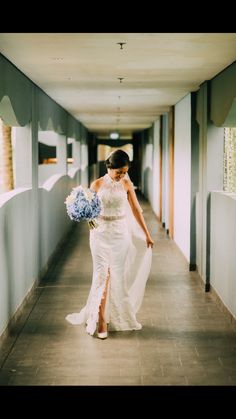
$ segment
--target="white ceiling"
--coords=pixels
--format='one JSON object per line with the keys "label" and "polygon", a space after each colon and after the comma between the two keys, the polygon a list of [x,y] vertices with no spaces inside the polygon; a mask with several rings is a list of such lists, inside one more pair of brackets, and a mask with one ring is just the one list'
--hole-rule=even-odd
{"label": "white ceiling", "polygon": [[[0,33],[0,52],[58,103],[78,119],[91,131],[97,134],[101,138],[108,135],[113,130],[118,130],[123,138],[131,136],[132,132],[150,127],[159,115],[167,111],[190,91],[196,91],[202,82],[210,79],[236,60],[236,33]],[[118,42],[125,42],[122,49]],[[119,78],[124,78],[121,84]]]}

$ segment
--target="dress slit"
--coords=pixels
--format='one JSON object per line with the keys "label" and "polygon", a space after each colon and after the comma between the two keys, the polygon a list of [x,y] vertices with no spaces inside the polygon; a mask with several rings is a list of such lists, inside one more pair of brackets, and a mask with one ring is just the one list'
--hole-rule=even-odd
{"label": "dress slit", "polygon": [[103,312],[102,314],[107,324],[109,323],[109,309],[108,311],[109,303],[109,288],[108,288],[110,281],[110,268],[108,268],[107,276],[106,276],[104,292],[103,292],[99,307],[98,318],[98,324],[99,322],[99,315],[103,300],[105,299],[104,305],[103,308]]}
{"label": "dress slit", "polygon": [[[92,287],[89,300],[88,302],[88,306],[87,310],[88,316],[86,323],[86,330],[88,334],[93,335],[96,329],[99,317],[99,312],[103,296],[106,290],[107,282],[109,278],[109,273],[105,274],[105,279],[103,275],[104,274],[99,273],[96,277],[92,285]],[[108,272],[109,272],[109,268],[108,267]]]}

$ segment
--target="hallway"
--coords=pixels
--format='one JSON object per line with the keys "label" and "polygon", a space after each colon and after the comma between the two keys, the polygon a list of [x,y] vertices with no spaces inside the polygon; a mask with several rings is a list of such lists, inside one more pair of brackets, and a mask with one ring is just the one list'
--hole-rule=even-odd
{"label": "hallway", "polygon": [[110,332],[108,340],[102,341],[86,334],[83,326],[72,326],[65,321],[65,317],[68,313],[79,310],[85,303],[90,285],[92,269],[88,240],[88,229],[85,223],[77,225],[58,255],[57,260],[28,302],[16,326],[0,350],[0,385],[7,385],[178,385],[236,385],[236,334],[227,317],[210,293],[206,293],[196,272],[189,272],[187,263],[175,244],[166,235],[166,231],[157,223],[148,201],[142,201],[145,218],[155,241],[151,274],[147,284],[143,305],[137,317],[144,327],[141,331],[125,332]]}

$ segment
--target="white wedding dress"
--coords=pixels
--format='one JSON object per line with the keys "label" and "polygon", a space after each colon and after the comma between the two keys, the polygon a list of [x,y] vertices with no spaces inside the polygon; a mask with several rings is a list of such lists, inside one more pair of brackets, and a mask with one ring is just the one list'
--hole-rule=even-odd
{"label": "white wedding dress", "polygon": [[106,300],[105,316],[106,321],[109,325],[109,331],[139,330],[143,326],[136,320],[136,315],[141,305],[143,299],[146,283],[151,269],[152,253],[151,247],[147,248],[145,234],[137,222],[133,214],[127,198],[127,194],[121,181],[113,181],[107,173],[103,178],[103,183],[98,192],[102,208],[100,216],[96,219],[98,223],[98,227],[90,231],[90,245],[93,262],[93,273],[92,284],[86,304],[79,313],[74,313],[67,315],[66,320],[75,325],[85,323],[87,333],[93,335],[96,330],[99,312],[99,308],[109,274],[109,277]]}

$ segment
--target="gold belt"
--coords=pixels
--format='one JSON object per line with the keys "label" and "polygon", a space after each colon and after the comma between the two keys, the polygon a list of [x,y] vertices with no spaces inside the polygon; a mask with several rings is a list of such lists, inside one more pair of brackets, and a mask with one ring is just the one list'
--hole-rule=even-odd
{"label": "gold belt", "polygon": [[97,217],[106,221],[111,221],[120,220],[126,217],[124,216],[126,215],[114,216],[106,216],[100,215]]}

